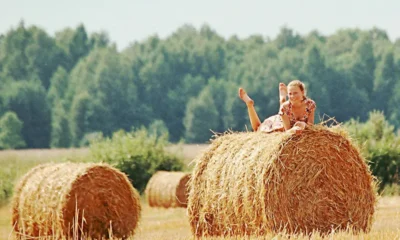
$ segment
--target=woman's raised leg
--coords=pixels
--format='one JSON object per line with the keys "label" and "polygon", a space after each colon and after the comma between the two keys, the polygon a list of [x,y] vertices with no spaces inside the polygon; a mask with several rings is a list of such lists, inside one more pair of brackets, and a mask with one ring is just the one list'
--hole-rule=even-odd
{"label": "woman's raised leg", "polygon": [[239,88],[239,97],[246,103],[250,120],[253,130],[256,131],[261,124],[261,122],[258,116],[254,107],[254,101],[248,96],[246,92],[243,88]]}
{"label": "woman's raised leg", "polygon": [[279,91],[280,105],[282,105],[286,100],[286,98],[288,94],[287,90],[287,86],[283,83],[280,83],[279,86]]}

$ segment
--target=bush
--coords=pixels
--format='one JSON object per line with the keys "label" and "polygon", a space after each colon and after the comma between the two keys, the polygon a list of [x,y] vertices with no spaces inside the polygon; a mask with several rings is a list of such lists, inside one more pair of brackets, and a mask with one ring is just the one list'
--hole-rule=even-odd
{"label": "bush", "polygon": [[150,177],[158,170],[177,171],[182,171],[184,165],[182,159],[165,151],[165,147],[170,143],[167,140],[167,135],[158,136],[154,134],[150,134],[146,129],[143,128],[137,131],[127,132],[121,130],[113,134],[112,138],[108,138],[100,137],[91,142],[89,146],[91,158],[95,161],[98,161],[108,163],[119,169],[126,174],[131,181],[134,187],[142,193]]}
{"label": "bush", "polygon": [[0,206],[1,206],[8,201],[7,200],[11,197],[13,190],[13,184],[11,175],[12,175],[10,171],[12,169],[1,169],[0,174]]}
{"label": "bush", "polygon": [[400,150],[400,136],[395,134],[394,127],[387,122],[382,112],[374,111],[369,114],[369,118],[367,122],[361,123],[355,120],[351,120],[344,125],[348,130],[350,134],[359,146],[363,154],[367,160],[373,175],[377,177],[380,183],[379,190],[381,193],[386,185],[399,184]]}
{"label": "bush", "polygon": [[369,150],[368,160],[370,161],[370,165],[373,175],[377,176],[380,182],[379,190],[382,191],[386,185],[399,184],[399,177],[400,155],[400,150],[395,148],[389,148],[386,146],[382,146],[380,147],[374,147]]}

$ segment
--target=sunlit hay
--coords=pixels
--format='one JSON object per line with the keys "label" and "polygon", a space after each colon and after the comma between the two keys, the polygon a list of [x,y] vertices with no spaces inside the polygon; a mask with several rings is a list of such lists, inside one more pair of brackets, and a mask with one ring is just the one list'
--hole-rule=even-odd
{"label": "sunlit hay", "polygon": [[125,174],[105,164],[63,163],[59,164],[46,164],[37,166],[23,176],[16,188],[12,204],[12,223],[15,235],[19,237],[27,238],[40,237],[44,238],[49,237],[56,239],[73,237],[77,239],[90,237],[98,239],[107,238],[111,235],[116,238],[125,238],[134,234],[141,212],[139,194],[132,186]]}
{"label": "sunlit hay", "polygon": [[145,193],[148,203],[150,207],[162,207],[166,208],[181,207],[187,207],[187,198],[188,194],[187,183],[190,178],[190,173],[178,172],[157,171],[151,178],[148,183],[146,187]]}
{"label": "sunlit hay", "polygon": [[269,233],[306,234],[317,232],[323,235],[335,231],[370,232],[377,199],[376,192],[376,183],[359,151],[346,136],[345,131],[337,128],[333,130],[323,126],[314,126],[306,130],[300,135],[291,135],[287,133],[274,133],[268,134],[257,132],[229,133],[216,138],[212,142],[207,151],[197,157],[192,177],[189,183],[188,212],[192,233],[196,236],[225,236],[244,235],[261,236]]}

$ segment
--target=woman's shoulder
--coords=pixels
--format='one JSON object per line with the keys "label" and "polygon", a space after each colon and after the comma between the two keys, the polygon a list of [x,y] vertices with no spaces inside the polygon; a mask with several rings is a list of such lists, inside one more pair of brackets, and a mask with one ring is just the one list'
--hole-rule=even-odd
{"label": "woman's shoulder", "polygon": [[314,100],[310,98],[307,98],[306,102],[307,106],[311,108],[315,108],[316,106],[316,104]]}

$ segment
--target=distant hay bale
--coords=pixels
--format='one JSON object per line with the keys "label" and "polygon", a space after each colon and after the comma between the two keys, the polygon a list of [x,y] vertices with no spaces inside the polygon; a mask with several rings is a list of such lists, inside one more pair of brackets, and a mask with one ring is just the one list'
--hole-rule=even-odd
{"label": "distant hay bale", "polygon": [[126,176],[118,170],[104,164],[63,163],[59,164],[45,164],[37,166],[24,175],[16,187],[12,205],[12,223],[15,235],[20,238],[51,237],[55,239],[73,237],[77,239],[89,237],[98,239],[111,237],[120,238],[125,238],[133,234],[139,220],[141,210],[139,194],[132,186]]}
{"label": "distant hay bale", "polygon": [[276,133],[268,134],[257,132],[235,133],[226,134],[213,140],[207,151],[197,157],[192,179],[189,183],[188,213],[192,231],[195,236],[215,236],[246,235],[261,236],[268,233],[307,234],[314,232],[325,234],[337,230],[351,230],[355,232],[370,232],[376,203],[375,181],[367,165],[357,149],[343,130],[319,126],[315,126],[306,130],[300,135],[290,135],[286,133]]}
{"label": "distant hay bale", "polygon": [[150,207],[162,207],[166,208],[181,207],[187,207],[187,197],[188,195],[187,184],[190,178],[190,173],[179,172],[157,171],[151,178],[148,183],[146,187],[145,193],[147,201]]}

